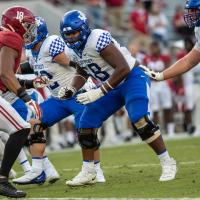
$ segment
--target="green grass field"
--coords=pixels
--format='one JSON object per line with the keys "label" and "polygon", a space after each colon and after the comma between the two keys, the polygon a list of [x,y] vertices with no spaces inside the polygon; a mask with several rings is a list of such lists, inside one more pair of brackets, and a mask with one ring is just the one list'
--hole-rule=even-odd
{"label": "green grass field", "polygon": [[[50,154],[49,157],[55,165],[61,175],[61,179],[53,185],[46,183],[42,185],[17,186],[28,193],[28,198],[51,198],[58,197],[56,198],[79,197],[87,198],[98,197],[109,197],[147,198],[153,198],[200,197],[200,138],[185,139],[174,141],[168,141],[167,146],[170,153],[178,162],[178,172],[175,180],[167,182],[159,182],[158,180],[161,173],[161,170],[158,159],[150,148],[146,144],[132,145],[128,145],[111,148],[104,148],[101,150],[102,156],[102,165],[107,181],[106,183],[93,185],[92,186],[76,187],[72,188],[65,185],[65,180],[71,178],[78,173],[81,166],[81,155],[80,151],[55,153]],[[18,171],[22,170],[16,164],[15,169]]]}

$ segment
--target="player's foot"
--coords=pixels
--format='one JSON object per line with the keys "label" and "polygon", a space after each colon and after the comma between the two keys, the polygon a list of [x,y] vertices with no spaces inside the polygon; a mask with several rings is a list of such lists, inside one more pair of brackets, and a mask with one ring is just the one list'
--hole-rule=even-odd
{"label": "player's foot", "polygon": [[21,185],[34,184],[43,184],[45,182],[46,178],[45,172],[44,171],[40,172],[39,172],[32,170],[28,172],[23,176],[12,180],[13,182],[13,183]]}
{"label": "player's foot", "polygon": [[100,168],[96,169],[95,167],[96,175],[96,182],[101,183],[102,183],[106,182],[103,172],[104,171]]}
{"label": "player's foot", "polygon": [[51,184],[52,184],[59,180],[60,178],[60,177],[57,171],[51,163],[48,168],[46,167],[45,166],[44,171],[46,175],[46,180]]}
{"label": "player's foot", "polygon": [[9,179],[15,179],[17,174],[12,168],[9,173]]}
{"label": "player's foot", "polygon": [[5,197],[18,198],[22,198],[26,196],[26,193],[20,190],[17,190],[11,183],[10,184],[6,178],[0,178],[0,195],[7,196]]}
{"label": "player's foot", "polygon": [[92,184],[96,183],[96,174],[95,169],[87,169],[86,167],[82,167],[82,169],[78,174],[77,176],[76,176],[71,180],[66,181],[66,184],[70,186],[79,186],[83,185]]}
{"label": "player's foot", "polygon": [[162,170],[162,174],[159,180],[160,181],[169,181],[174,179],[176,175],[177,170],[176,161],[172,158],[168,161],[161,162]]}

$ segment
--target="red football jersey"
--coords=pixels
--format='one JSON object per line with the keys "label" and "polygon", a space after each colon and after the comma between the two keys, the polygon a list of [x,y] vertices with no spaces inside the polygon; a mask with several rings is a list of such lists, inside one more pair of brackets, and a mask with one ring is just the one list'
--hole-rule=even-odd
{"label": "red football jersey", "polygon": [[[15,65],[13,69],[14,73],[16,72],[19,66],[21,57],[22,49],[23,45],[23,41],[22,39],[17,33],[9,31],[0,31],[0,49],[4,46],[6,46],[14,49],[18,52],[18,56],[15,60]],[[3,83],[0,78],[0,90],[4,92],[8,89],[6,87]]]}

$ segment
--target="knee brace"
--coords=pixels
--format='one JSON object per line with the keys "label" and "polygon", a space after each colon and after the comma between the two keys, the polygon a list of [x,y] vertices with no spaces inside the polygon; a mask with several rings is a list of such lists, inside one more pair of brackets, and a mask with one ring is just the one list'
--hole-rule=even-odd
{"label": "knee brace", "polygon": [[30,135],[29,139],[28,140],[29,145],[31,145],[37,143],[42,143],[40,144],[45,143],[46,143],[46,139],[43,132],[37,132],[35,133]]}
{"label": "knee brace", "polygon": [[154,122],[150,120],[148,116],[144,116],[146,117],[141,118],[139,121],[134,124],[132,122],[133,127],[136,132],[141,138],[141,139],[147,143],[150,143],[157,139],[161,134],[159,128],[159,126],[153,123]]}
{"label": "knee brace", "polygon": [[88,129],[80,128],[82,129],[78,129],[78,138],[80,146],[84,149],[98,149],[100,145],[100,143],[98,139],[97,134],[98,129]]}

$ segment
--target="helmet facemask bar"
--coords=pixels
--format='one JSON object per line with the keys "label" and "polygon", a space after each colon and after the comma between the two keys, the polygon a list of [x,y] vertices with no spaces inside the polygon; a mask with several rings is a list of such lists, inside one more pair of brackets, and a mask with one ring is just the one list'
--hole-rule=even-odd
{"label": "helmet facemask bar", "polygon": [[26,32],[25,32],[23,36],[24,42],[26,45],[32,43],[35,39],[37,35],[37,25],[38,24],[34,23],[23,22],[22,24]]}
{"label": "helmet facemask bar", "polygon": [[193,9],[186,9],[186,13],[184,15],[184,19],[186,24],[187,24],[189,28],[194,28],[195,26],[199,26],[200,24],[200,8],[195,8]]}

